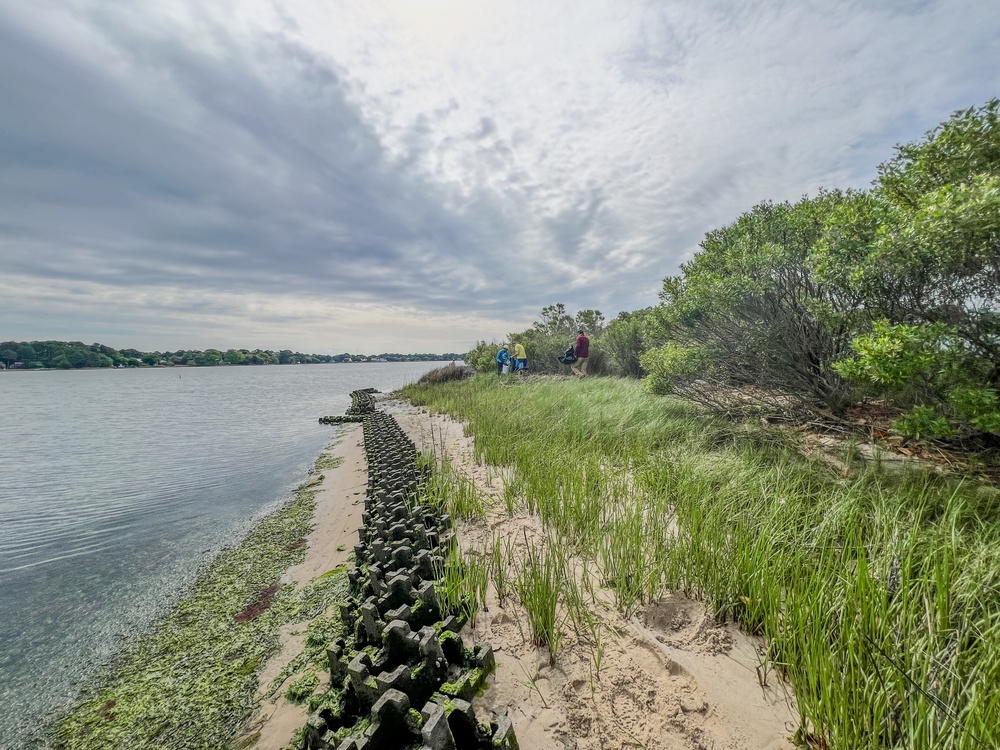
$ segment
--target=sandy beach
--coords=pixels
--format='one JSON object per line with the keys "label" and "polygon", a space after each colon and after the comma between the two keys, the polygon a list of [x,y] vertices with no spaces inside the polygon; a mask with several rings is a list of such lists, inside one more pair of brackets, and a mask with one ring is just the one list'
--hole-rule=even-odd
{"label": "sandy beach", "polygon": [[[571,626],[554,665],[546,649],[531,645],[524,610],[512,595],[501,602],[491,583],[485,607],[462,634],[466,641],[488,641],[496,652],[497,670],[485,692],[474,701],[478,716],[506,714],[511,718],[521,747],[542,750],[614,748],[730,748],[734,750],[787,750],[799,718],[789,689],[776,674],[761,671],[763,643],[730,626],[718,626],[701,603],[665,590],[659,599],[625,619],[613,606],[610,594],[583,565],[576,574],[586,576],[592,614],[599,625],[595,632],[575,632]],[[502,504],[503,471],[476,463],[462,425],[399,402],[383,402],[382,408],[391,412],[418,448],[443,457],[497,502],[480,521],[458,525],[459,544],[466,549],[482,549],[493,540],[503,537],[517,556],[546,533],[537,519],[524,513],[508,516]],[[346,426],[331,453],[343,459],[336,468],[323,470],[306,560],[288,571],[285,581],[301,586],[349,560],[360,524],[366,481],[366,467],[360,426]],[[288,746],[293,732],[307,721],[304,707],[287,702],[279,689],[241,734],[248,747],[275,750]],[[303,648],[305,622],[284,627],[281,650],[260,675],[261,692]]]}
{"label": "sandy beach", "polygon": [[[288,570],[282,581],[300,587],[349,561],[358,538],[367,480],[367,466],[360,423],[340,426],[340,436],[328,454],[340,462],[336,467],[322,470],[317,494],[313,531],[306,537],[307,551],[304,561]],[[279,750],[287,746],[294,731],[305,723],[307,716],[305,707],[286,701],[281,690],[272,698],[262,697],[260,710],[240,734],[244,741],[261,750]],[[258,679],[261,696],[289,662],[304,649],[306,621],[282,626],[280,634],[281,650],[265,667]]]}

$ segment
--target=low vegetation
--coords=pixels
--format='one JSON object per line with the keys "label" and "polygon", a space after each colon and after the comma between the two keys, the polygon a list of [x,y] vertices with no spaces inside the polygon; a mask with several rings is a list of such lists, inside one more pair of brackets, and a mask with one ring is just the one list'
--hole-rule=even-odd
{"label": "low vegetation", "polygon": [[[788,432],[708,417],[690,404],[652,395],[636,381],[604,378],[579,381],[540,379],[503,383],[494,375],[459,382],[408,386],[403,393],[413,401],[467,422],[478,458],[509,472],[508,488],[498,505],[512,512],[531,511],[542,519],[548,535],[515,570],[500,539],[480,558],[500,596],[518,596],[528,611],[532,637],[557,659],[565,627],[586,628],[578,576],[570,572],[569,559],[579,560],[613,591],[619,608],[626,613],[672,589],[706,600],[718,616],[766,637],[768,646],[759,674],[791,683],[801,720],[794,737],[802,747],[968,750],[1000,746],[1000,575],[1000,491],[974,480],[873,459],[864,461],[846,444],[836,463],[802,456]],[[595,632],[595,662],[599,670],[600,634]]]}
{"label": "low vegetation", "polygon": [[453,362],[451,365],[432,370],[421,377],[418,382],[422,384],[430,384],[455,380],[461,380],[476,374],[473,368],[463,365],[459,365]]}

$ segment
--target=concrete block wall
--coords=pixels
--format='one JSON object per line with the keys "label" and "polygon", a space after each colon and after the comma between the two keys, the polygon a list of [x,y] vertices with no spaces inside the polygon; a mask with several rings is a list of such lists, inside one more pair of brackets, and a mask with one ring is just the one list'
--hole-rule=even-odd
{"label": "concrete block wall", "polygon": [[437,576],[455,540],[450,517],[422,504],[415,448],[393,417],[377,409],[373,388],[352,393],[352,405],[345,418],[323,417],[320,422],[362,421],[368,466],[368,480],[363,521],[355,551],[355,566],[349,572],[351,596],[340,608],[348,634],[326,651],[335,700],[309,718],[301,750],[392,750],[418,747],[424,750],[516,750],[518,746],[510,720],[505,715],[480,724],[470,703],[496,667],[490,644],[466,648],[457,634],[463,624],[460,618],[442,613],[435,591]]}

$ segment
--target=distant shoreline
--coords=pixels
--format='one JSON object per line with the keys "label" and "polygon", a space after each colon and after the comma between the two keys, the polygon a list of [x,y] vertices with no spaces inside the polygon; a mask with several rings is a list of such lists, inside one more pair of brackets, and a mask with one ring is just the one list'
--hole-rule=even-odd
{"label": "distant shoreline", "polygon": [[126,365],[122,366],[89,366],[64,368],[56,367],[0,367],[0,373],[11,372],[89,371],[99,370],[158,369],[205,369],[221,367],[256,367],[277,366],[281,367],[296,366],[359,364],[392,364],[422,362],[434,362],[461,363],[462,359],[429,359],[377,359],[323,362],[262,363],[244,363],[236,364],[226,363],[199,365],[189,364]]}
{"label": "distant shoreline", "polygon": [[251,365],[280,364],[319,364],[383,362],[435,362],[461,359],[464,353],[454,352],[384,352],[370,355],[346,351],[335,354],[309,354],[287,349],[191,349],[146,352],[133,348],[118,349],[98,343],[88,345],[78,341],[5,341],[0,343],[0,364],[8,369],[119,369],[133,367]]}

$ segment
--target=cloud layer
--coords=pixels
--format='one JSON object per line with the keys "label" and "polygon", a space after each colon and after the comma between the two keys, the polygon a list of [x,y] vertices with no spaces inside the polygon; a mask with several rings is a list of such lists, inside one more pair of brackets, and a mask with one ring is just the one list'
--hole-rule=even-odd
{"label": "cloud layer", "polygon": [[541,307],[555,301],[612,314],[653,304],[661,281],[695,251],[701,236],[764,199],[785,200],[826,187],[864,187],[895,144],[917,138],[954,110],[979,104],[1000,92],[1000,19],[987,1],[867,2],[525,2],[317,3],[312,0],[110,3],[105,0],[0,2],[0,297],[0,339],[77,339],[150,349],[244,346],[322,351],[459,351],[476,341],[526,327]]}

